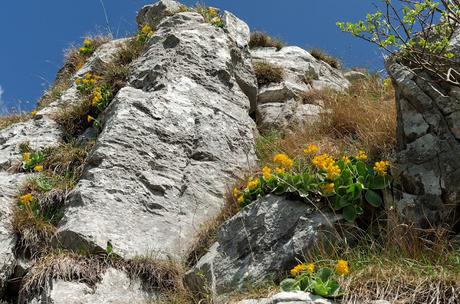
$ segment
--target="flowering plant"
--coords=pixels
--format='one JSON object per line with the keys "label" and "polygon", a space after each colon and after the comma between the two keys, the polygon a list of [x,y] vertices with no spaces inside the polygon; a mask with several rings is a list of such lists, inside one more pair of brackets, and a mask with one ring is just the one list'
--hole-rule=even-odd
{"label": "flowering plant", "polygon": [[349,269],[348,262],[340,259],[336,264],[334,273],[330,268],[321,268],[317,269],[316,265],[312,263],[308,264],[300,264],[291,269],[291,278],[284,279],[280,284],[280,289],[285,292],[296,291],[306,291],[324,297],[336,298],[342,295],[342,292],[338,281],[349,273]]}
{"label": "flowering plant", "polygon": [[28,172],[39,172],[43,171],[43,167],[41,164],[44,160],[44,154],[41,152],[24,152],[22,156],[22,169]]}
{"label": "flowering plant", "polygon": [[136,36],[136,40],[139,44],[144,45],[150,38],[154,36],[154,32],[150,25],[146,24],[140,29]]}
{"label": "flowering plant", "polygon": [[319,148],[313,144],[304,149],[305,158],[294,161],[284,154],[277,154],[273,159],[274,166],[266,166],[261,170],[261,174],[249,180],[245,187],[233,189],[233,196],[241,207],[250,204],[259,197],[271,193],[279,195],[287,193],[297,194],[308,202],[313,203],[313,198],[326,198],[335,211],[341,211],[346,220],[352,222],[363,213],[363,206],[365,202],[375,207],[380,207],[383,201],[380,192],[391,184],[391,177],[387,174],[390,167],[389,161],[381,161],[372,165],[367,162],[368,157],[365,151],[360,151],[354,156],[343,155],[340,159],[335,159],[327,153],[318,155]]}
{"label": "flowering plant", "polygon": [[91,56],[94,52],[95,51],[95,47],[93,43],[90,39],[85,39],[83,43],[83,45],[79,50],[79,54],[83,56],[87,57]]}

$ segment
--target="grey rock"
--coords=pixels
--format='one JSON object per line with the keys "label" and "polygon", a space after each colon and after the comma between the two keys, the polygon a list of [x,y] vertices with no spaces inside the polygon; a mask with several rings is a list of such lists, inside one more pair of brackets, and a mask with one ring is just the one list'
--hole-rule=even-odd
{"label": "grey rock", "polygon": [[[295,129],[299,127],[307,126],[317,120],[322,108],[318,106],[313,107],[301,105],[299,95],[305,92],[313,89],[318,90],[329,89],[341,91],[347,89],[350,84],[341,71],[334,69],[327,64],[321,61],[316,59],[306,51],[298,47],[290,46],[292,47],[285,47],[278,51],[274,48],[257,48],[250,51],[254,61],[268,62],[274,64],[283,68],[284,72],[283,82],[265,85],[259,88],[257,110],[257,122],[260,130],[279,129]],[[297,103],[295,106],[292,101]]]}
{"label": "grey rock", "polygon": [[229,35],[236,43],[239,47],[244,48],[248,45],[250,38],[250,30],[248,25],[230,12],[224,11],[222,19],[225,25],[225,30]]}
{"label": "grey rock", "polygon": [[140,26],[147,24],[151,26],[154,30],[157,26],[165,17],[173,15],[179,11],[182,5],[178,2],[173,0],[162,0],[154,4],[144,6],[139,12],[137,16],[137,24]]}
{"label": "grey rock", "polygon": [[180,257],[189,246],[198,227],[217,213],[224,203],[224,196],[229,182],[247,168],[255,165],[254,138],[255,124],[249,116],[250,101],[236,81],[234,67],[245,63],[231,54],[237,46],[234,41],[224,30],[205,23],[201,15],[191,12],[185,12],[166,18],[157,26],[156,35],[149,41],[150,47],[132,66],[132,72],[129,77],[131,87],[124,87],[118,94],[105,114],[104,127],[91,154],[83,177],[70,197],[64,218],[59,226],[58,235],[65,246],[72,248],[86,247],[104,249],[110,239],[115,252],[125,257],[131,257],[155,252],[162,256]]}
{"label": "grey rock", "polygon": [[457,120],[459,99],[458,90],[447,85],[439,85],[434,82],[430,81],[430,76],[420,72],[413,71],[389,58],[386,63],[387,69],[394,82],[396,91],[398,119],[397,140],[397,153],[394,167],[396,208],[403,222],[415,224],[416,226],[426,228],[458,221],[458,217],[452,216],[459,207],[460,183],[460,145],[458,141],[460,134]]}
{"label": "grey rock", "polygon": [[238,304],[275,304],[279,303],[292,304],[334,304],[335,302],[312,294],[307,292],[282,292],[268,298],[259,299],[255,300],[245,300],[235,303]]}
{"label": "grey rock", "polygon": [[352,71],[345,72],[343,76],[348,80],[351,81],[364,80],[368,78],[368,77],[365,73],[358,71],[356,71],[352,70]]}
{"label": "grey rock", "polygon": [[121,304],[129,304],[134,303],[145,304],[150,303],[151,296],[144,292],[139,281],[133,281],[123,272],[110,267],[102,276],[101,281],[93,287],[91,287],[83,283],[58,280],[53,280],[45,289],[41,295],[27,302],[31,304]]}
{"label": "grey rock", "polygon": [[220,229],[216,242],[209,251],[186,275],[187,284],[194,290],[199,290],[206,286],[215,298],[232,291],[244,289],[244,283],[258,284],[268,279],[279,279],[284,270],[288,270],[296,264],[296,258],[302,259],[317,243],[319,239],[332,241],[335,236],[333,225],[341,218],[335,215],[318,211],[312,206],[300,201],[291,201],[281,197],[269,195],[250,205],[224,224]]}

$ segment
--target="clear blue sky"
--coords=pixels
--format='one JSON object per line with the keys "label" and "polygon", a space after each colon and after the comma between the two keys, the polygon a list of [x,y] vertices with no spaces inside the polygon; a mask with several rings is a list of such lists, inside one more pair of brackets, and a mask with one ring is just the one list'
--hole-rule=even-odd
{"label": "clear blue sky", "polygon": [[[53,80],[55,75],[63,60],[63,50],[73,43],[79,44],[86,33],[107,33],[106,22],[100,0],[35,0],[25,1],[3,0],[0,4],[0,36],[2,40],[0,51],[0,111],[3,104],[23,110],[29,110],[34,107],[38,99]],[[382,68],[382,55],[377,49],[340,31],[335,25],[336,21],[354,21],[365,16],[366,12],[373,11],[372,1],[364,0],[204,0],[205,4],[229,10],[247,22],[252,29],[262,30],[283,40],[288,44],[301,46],[307,49],[315,47],[321,48],[342,59],[347,67],[365,67],[375,70]],[[154,0],[103,0],[107,11],[111,31],[118,37],[127,36],[135,31],[135,14],[143,5],[155,2]],[[183,4],[194,5],[197,0],[183,0]]]}

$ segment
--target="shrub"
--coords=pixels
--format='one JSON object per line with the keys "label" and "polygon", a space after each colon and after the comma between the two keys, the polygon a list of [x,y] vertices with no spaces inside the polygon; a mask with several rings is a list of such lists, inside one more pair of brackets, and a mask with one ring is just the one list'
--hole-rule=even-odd
{"label": "shrub", "polygon": [[254,70],[259,86],[266,85],[272,83],[278,83],[283,80],[284,72],[282,67],[272,64],[268,62],[259,62],[257,61],[253,63]]}
{"label": "shrub", "polygon": [[259,47],[275,47],[278,51],[284,47],[284,46],[283,42],[277,39],[275,39],[271,37],[265,33],[256,31],[256,32],[251,33],[250,38],[249,46],[251,49]]}
{"label": "shrub", "polygon": [[328,64],[332,67],[336,69],[341,69],[342,64],[341,63],[339,59],[332,56],[328,54],[324,51],[319,49],[313,49],[309,51],[311,55],[315,58]]}

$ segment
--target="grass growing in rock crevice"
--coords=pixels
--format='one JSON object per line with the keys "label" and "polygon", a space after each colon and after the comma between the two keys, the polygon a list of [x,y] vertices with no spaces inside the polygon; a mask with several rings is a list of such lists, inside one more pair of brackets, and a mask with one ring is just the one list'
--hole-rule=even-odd
{"label": "grass growing in rock crevice", "polygon": [[284,44],[281,40],[270,37],[268,34],[261,32],[256,31],[251,33],[250,38],[249,46],[251,49],[261,47],[273,47],[277,49],[278,51],[282,49],[284,46]]}
{"label": "grass growing in rock crevice", "polygon": [[266,85],[273,83],[278,83],[282,81],[284,76],[284,72],[282,67],[276,65],[268,62],[255,61],[253,64],[254,72],[256,76],[259,86]]}
{"label": "grass growing in rock crevice", "polygon": [[313,56],[313,57],[328,64],[333,68],[337,69],[341,69],[342,64],[340,60],[339,59],[328,54],[323,50],[319,49],[313,49],[308,52]]}

